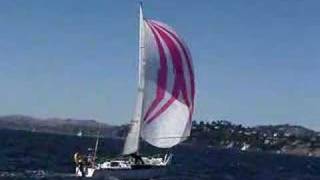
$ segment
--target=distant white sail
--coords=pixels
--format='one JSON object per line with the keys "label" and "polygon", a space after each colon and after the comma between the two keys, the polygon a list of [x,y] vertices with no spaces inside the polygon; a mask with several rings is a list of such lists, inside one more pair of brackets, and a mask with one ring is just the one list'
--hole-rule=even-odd
{"label": "distant white sail", "polygon": [[142,138],[152,145],[161,148],[169,148],[179,143],[184,140],[190,135],[194,105],[195,88],[194,75],[191,56],[187,46],[175,31],[170,27],[160,22],[152,20],[144,20],[144,55],[145,69],[143,96],[143,114],[141,130],[141,134]]}
{"label": "distant white sail", "polygon": [[80,130],[77,134],[78,137],[81,137],[82,135],[82,131]]}

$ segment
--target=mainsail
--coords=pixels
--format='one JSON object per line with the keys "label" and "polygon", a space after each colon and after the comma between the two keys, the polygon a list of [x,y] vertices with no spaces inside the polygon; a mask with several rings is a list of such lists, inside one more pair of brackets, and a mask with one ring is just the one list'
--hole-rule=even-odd
{"label": "mainsail", "polygon": [[161,148],[169,148],[179,143],[187,138],[190,134],[192,122],[192,116],[194,109],[195,85],[193,68],[191,55],[188,48],[183,40],[172,28],[165,24],[158,21],[143,19],[141,5],[140,8],[140,29],[139,78],[140,76],[139,85],[138,97],[135,115],[131,124],[131,129],[127,138],[124,149],[124,154],[134,153],[138,150],[139,138],[140,136],[151,145]]}
{"label": "mainsail", "polygon": [[139,46],[139,70],[138,89],[138,93],[136,103],[136,105],[133,118],[131,121],[130,126],[130,130],[128,134],[124,145],[123,154],[126,155],[134,153],[138,151],[139,147],[139,142],[140,134],[141,122],[142,112],[144,93],[143,95],[144,83],[144,69],[145,63],[143,62],[144,60],[144,24],[142,6],[142,1],[140,2],[139,15]]}

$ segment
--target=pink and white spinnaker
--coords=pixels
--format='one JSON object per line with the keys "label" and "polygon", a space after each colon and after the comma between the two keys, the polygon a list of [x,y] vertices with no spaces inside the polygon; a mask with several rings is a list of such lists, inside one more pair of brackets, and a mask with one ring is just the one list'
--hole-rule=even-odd
{"label": "pink and white spinnaker", "polygon": [[187,138],[190,134],[192,122],[192,116],[194,109],[195,88],[194,75],[191,55],[188,48],[185,43],[177,33],[172,28],[165,24],[154,20],[144,20],[142,37],[144,42],[143,47],[143,55],[142,59],[145,64],[143,96],[143,100],[141,134],[142,138],[152,145],[161,148],[169,148],[179,143]]}

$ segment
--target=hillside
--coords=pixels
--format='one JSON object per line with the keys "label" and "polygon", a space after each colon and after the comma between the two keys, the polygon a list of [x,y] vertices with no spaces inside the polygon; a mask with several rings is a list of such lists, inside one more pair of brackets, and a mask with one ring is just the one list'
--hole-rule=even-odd
{"label": "hillside", "polygon": [[198,144],[217,147],[237,149],[245,151],[266,151],[279,153],[303,155],[314,156],[320,156],[320,133],[301,126],[284,124],[285,125],[275,125],[251,127],[245,127],[241,125],[233,124],[227,121],[213,121],[210,123],[206,123],[202,122],[198,123],[194,122],[192,130],[192,137],[188,140],[192,144]]}
{"label": "hillside", "polygon": [[85,136],[96,136],[98,131],[100,131],[101,135],[105,137],[118,137],[124,127],[120,126],[113,126],[93,120],[86,120],[68,119],[52,118],[44,119],[36,118],[28,116],[16,115],[11,115],[7,116],[0,116],[0,129],[9,129],[30,131],[37,132],[41,132],[61,134],[76,135],[80,132]]}

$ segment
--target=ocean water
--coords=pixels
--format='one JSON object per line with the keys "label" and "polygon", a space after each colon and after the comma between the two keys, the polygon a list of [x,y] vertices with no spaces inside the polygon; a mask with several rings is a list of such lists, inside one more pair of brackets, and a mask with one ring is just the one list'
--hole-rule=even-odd
{"label": "ocean water", "polygon": [[[171,150],[174,155],[173,161],[168,171],[167,175],[157,179],[166,180],[181,180],[185,179],[214,180],[320,180],[320,159],[318,158],[283,155],[265,153],[241,152],[233,150],[225,150],[210,148],[203,146],[179,146]],[[89,147],[93,147],[95,142],[94,138],[70,136],[7,130],[0,130],[0,179],[73,179],[74,167],[72,156],[76,149],[80,148],[83,152]],[[122,148],[123,140],[103,139],[100,141],[99,156],[112,157],[118,155]],[[143,144],[143,151],[147,153],[160,153],[155,149]]]}

